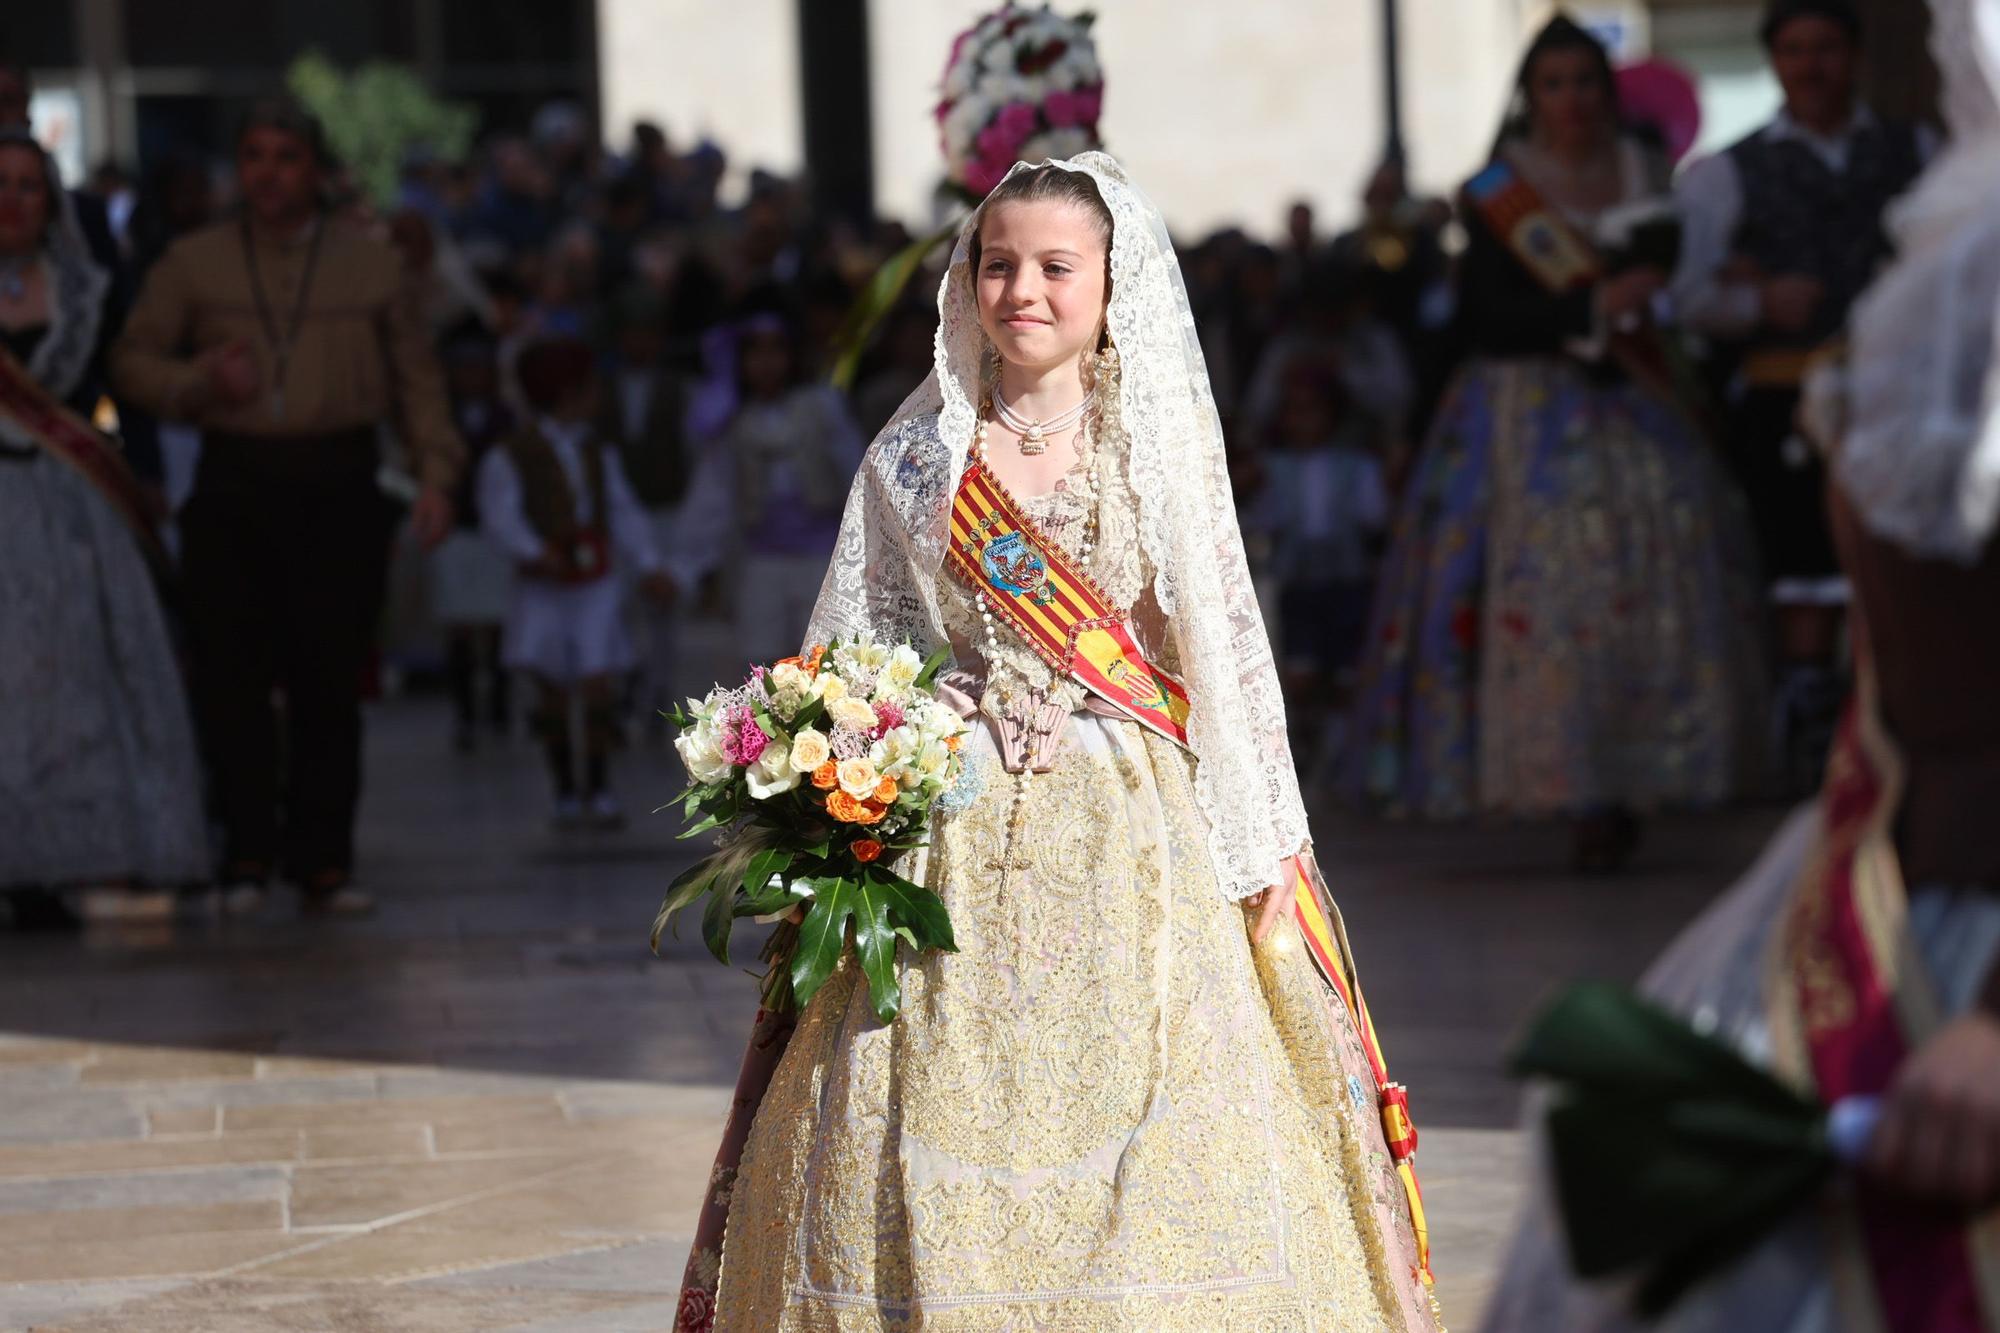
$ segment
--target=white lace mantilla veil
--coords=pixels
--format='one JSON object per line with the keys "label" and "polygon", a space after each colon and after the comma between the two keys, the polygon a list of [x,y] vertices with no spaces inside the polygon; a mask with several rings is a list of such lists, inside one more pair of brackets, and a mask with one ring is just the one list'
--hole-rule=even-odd
{"label": "white lace mantilla veil", "polygon": [[[1246,563],[1227,474],[1222,434],[1181,273],[1162,217],[1110,156],[1093,151],[1051,165],[1091,176],[1113,219],[1107,325],[1119,358],[1118,415],[1125,433],[1141,555],[1192,705],[1189,729],[1199,803],[1208,823],[1210,856],[1223,892],[1236,899],[1278,882],[1281,861],[1306,845],[1307,823],[1289,748],[1284,706],[1270,647]],[[969,271],[969,242],[980,216],[976,210],[961,230],[939,293],[940,320],[932,372],[872,442],[850,495],[835,552],[808,628],[808,644],[861,635],[934,648],[948,644],[937,600],[949,507],[975,431],[986,348]]]}
{"label": "white lace mantilla veil", "polygon": [[1919,556],[1971,562],[1979,558],[2000,519],[2000,347],[1996,347],[1996,311],[2000,309],[2000,0],[1932,0],[1932,48],[1942,76],[1942,104],[1951,139],[1910,193],[1892,209],[1889,224],[1898,256],[1857,304],[1852,317],[1844,403],[1834,410],[1835,472],[1867,528]]}

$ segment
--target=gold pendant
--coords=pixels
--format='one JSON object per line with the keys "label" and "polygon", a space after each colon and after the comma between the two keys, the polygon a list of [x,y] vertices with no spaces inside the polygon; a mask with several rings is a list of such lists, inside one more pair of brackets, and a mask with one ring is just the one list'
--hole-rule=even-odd
{"label": "gold pendant", "polygon": [[1029,430],[1020,438],[1019,448],[1022,455],[1034,456],[1042,454],[1047,449],[1047,442],[1039,423],[1030,426]]}

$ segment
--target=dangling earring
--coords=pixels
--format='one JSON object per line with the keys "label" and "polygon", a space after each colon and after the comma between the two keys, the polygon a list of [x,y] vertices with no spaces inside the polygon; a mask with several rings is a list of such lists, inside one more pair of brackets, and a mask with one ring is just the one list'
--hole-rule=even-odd
{"label": "dangling earring", "polygon": [[1118,365],[1118,352],[1107,331],[1100,340],[1099,349],[1091,359],[1091,373],[1094,387],[1100,383],[1108,382],[1115,373]]}

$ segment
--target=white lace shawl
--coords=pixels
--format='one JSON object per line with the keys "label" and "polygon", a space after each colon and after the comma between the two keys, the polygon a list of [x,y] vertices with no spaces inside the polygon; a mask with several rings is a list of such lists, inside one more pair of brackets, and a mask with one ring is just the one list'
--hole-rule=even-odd
{"label": "white lace shawl", "polygon": [[1852,315],[1843,419],[1828,434],[1838,440],[1835,473],[1868,529],[1917,555],[1969,563],[1979,559],[2000,520],[2000,346],[1996,346],[1996,309],[2000,309],[2000,0],[1933,0],[1933,49],[1943,76],[1943,107],[1953,138],[1890,217],[1899,255],[1857,304]]}
{"label": "white lace shawl", "polygon": [[[1118,412],[1127,439],[1129,480],[1136,499],[1138,547],[1193,705],[1188,729],[1213,865],[1225,893],[1237,899],[1278,881],[1281,861],[1307,844],[1307,824],[1289,748],[1284,706],[1270,648],[1246,564],[1227,472],[1221,430],[1180,269],[1161,217],[1111,157],[1094,151],[1053,165],[1090,175],[1114,217],[1108,327],[1120,358]],[[810,644],[869,632],[877,639],[948,647],[938,596],[948,509],[974,433],[987,341],[978,322],[968,256],[976,212],[962,229],[940,292],[934,369],[871,444],[851,492],[836,549],[807,631]]]}

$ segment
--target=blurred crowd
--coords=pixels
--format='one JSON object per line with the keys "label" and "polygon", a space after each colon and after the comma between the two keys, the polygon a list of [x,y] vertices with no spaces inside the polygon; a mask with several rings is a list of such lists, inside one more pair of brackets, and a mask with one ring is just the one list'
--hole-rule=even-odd
{"label": "blurred crowd", "polygon": [[[642,121],[608,146],[589,115],[572,103],[543,106],[524,130],[489,133],[466,161],[407,155],[395,200],[387,207],[360,194],[303,120],[269,115],[277,193],[260,205],[251,142],[190,144],[132,175],[108,165],[72,189],[55,188],[44,234],[66,227],[106,276],[98,356],[58,397],[119,436],[170,543],[215,550],[183,507],[312,418],[313,438],[345,450],[357,428],[338,374],[287,416],[286,358],[347,268],[321,271],[318,220],[369,241],[399,267],[391,383],[356,382],[382,418],[364,431],[368,501],[408,509],[389,517],[380,572],[357,593],[373,689],[441,687],[452,701],[440,741],[470,752],[525,726],[544,746],[562,826],[613,828],[624,818],[607,771],[618,745],[665,738],[661,709],[738,670],[792,651],[824,569],[849,480],[870,437],[931,368],[938,251],[878,324],[847,387],[834,387],[840,340],[853,305],[882,264],[913,242],[901,223],[815,208],[811,182],[733,166],[723,146]],[[1419,603],[1441,582],[1421,572],[1437,498],[1488,454],[1481,366],[1537,360],[1567,368],[1523,391],[1571,404],[1541,418],[1563,432],[1620,411],[1643,446],[1681,451],[1682,426],[1657,424],[1619,395],[1633,381],[1617,344],[1639,321],[1667,320],[1688,275],[1643,254],[1576,298],[1544,296],[1469,202],[1414,196],[1392,157],[1362,182],[1350,226],[1325,228],[1308,203],[1293,206],[1278,235],[1239,230],[1177,240],[1227,442],[1245,538],[1294,709],[1302,773],[1420,813],[1466,813],[1487,803],[1340,771],[1362,750],[1350,706],[1403,668],[1379,644],[1401,639],[1398,578]],[[1579,30],[1544,35],[1525,63],[1496,159],[1521,171],[1581,231],[1645,202],[1671,212],[1666,161],[1649,127],[1621,124],[1603,50]],[[1792,113],[1818,99],[1817,145],[1874,123],[1854,98],[1851,50],[1779,65]],[[238,683],[235,701],[197,703],[206,756],[221,744],[268,770],[280,748],[261,713],[285,663]],[[1738,281],[1748,297],[1748,328],[1776,328],[1796,306],[1829,313],[1811,276],[1773,286],[1725,237],[1708,288]],[[248,282],[234,336],[203,326],[201,243]],[[1859,43],[1835,0],[1780,5],[1772,59],[1801,31],[1826,42]],[[1738,562],[1726,531],[1698,550],[1651,552],[1674,569],[1607,597],[1645,599],[1697,564]],[[315,197],[309,224],[283,222],[287,134],[301,143]],[[284,857],[264,834],[222,876],[259,892]],[[352,851],[338,835],[306,867],[329,895],[350,890]],[[211,657],[239,661],[266,609],[209,632],[195,626]],[[1618,793],[1598,797],[1587,780],[1528,813],[1602,814],[1624,808]],[[1729,418],[1733,360],[1685,418],[1711,425]],[[1829,225],[1877,236],[1892,171],[1870,179],[1873,204]],[[1414,605],[1465,648],[1467,618],[1487,613],[1470,603]],[[1713,800],[1742,791],[1732,778],[1636,798],[1638,805]],[[359,744],[342,708],[319,732],[301,732],[295,705],[290,745]],[[98,874],[7,872],[38,887],[68,887]],[[1732,593],[1720,576],[1686,586],[1718,608]],[[266,778],[245,798],[254,824],[273,804]],[[351,822],[352,792],[327,795],[328,820]],[[1871,241],[1844,258],[1843,274],[1872,262]],[[275,602],[305,597],[309,582],[274,585]],[[1717,514],[1741,499],[1673,499]],[[1423,703],[1389,698],[1402,727]],[[40,355],[36,341],[13,348],[25,365]]]}

